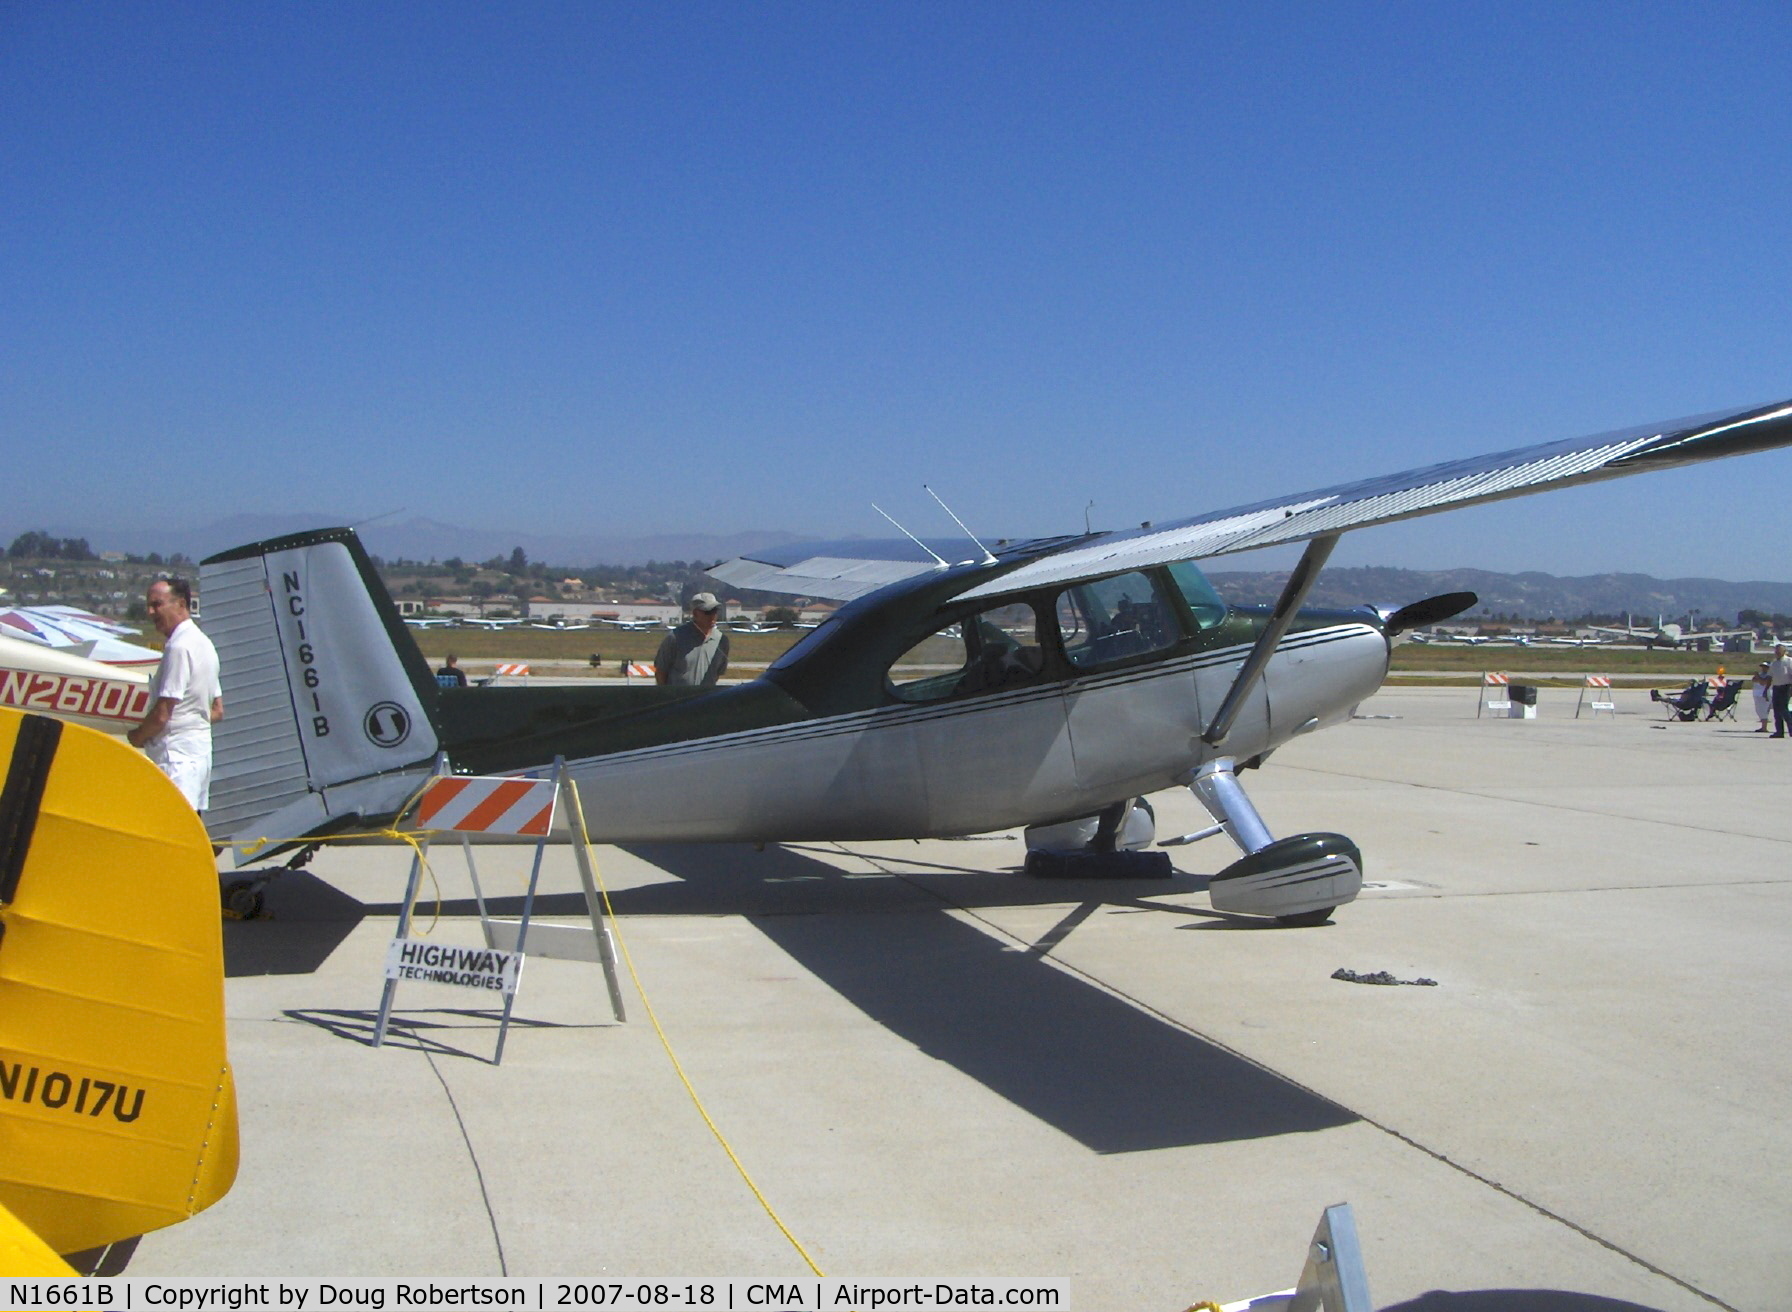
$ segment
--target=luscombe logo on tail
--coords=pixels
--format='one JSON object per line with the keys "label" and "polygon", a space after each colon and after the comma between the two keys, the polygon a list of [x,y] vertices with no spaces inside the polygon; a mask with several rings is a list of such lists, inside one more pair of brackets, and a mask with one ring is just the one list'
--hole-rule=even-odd
{"label": "luscombe logo on tail", "polygon": [[436,736],[348,547],[336,541],[269,553],[264,562],[300,738],[312,784],[326,786],[386,771],[430,757],[438,749]]}

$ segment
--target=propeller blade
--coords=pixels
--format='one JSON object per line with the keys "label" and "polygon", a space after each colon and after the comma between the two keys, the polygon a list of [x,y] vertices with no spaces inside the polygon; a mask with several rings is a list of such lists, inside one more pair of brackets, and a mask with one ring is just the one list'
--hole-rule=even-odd
{"label": "propeller blade", "polygon": [[1387,635],[1391,637],[1411,629],[1448,619],[1473,607],[1479,602],[1477,594],[1465,591],[1439,595],[1412,603],[1397,610],[1385,618],[1384,625]]}

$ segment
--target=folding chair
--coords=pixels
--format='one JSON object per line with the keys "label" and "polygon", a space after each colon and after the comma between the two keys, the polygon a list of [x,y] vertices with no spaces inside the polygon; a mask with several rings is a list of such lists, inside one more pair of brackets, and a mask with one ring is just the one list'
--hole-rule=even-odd
{"label": "folding chair", "polygon": [[1707,722],[1726,718],[1734,722],[1736,718],[1734,707],[1743,686],[1738,680],[1723,685],[1711,700],[1705,717]]}
{"label": "folding chair", "polygon": [[1663,705],[1669,721],[1689,722],[1697,720],[1700,711],[1706,706],[1708,687],[1705,681],[1697,679],[1677,694],[1665,695],[1658,689],[1650,689],[1650,699]]}

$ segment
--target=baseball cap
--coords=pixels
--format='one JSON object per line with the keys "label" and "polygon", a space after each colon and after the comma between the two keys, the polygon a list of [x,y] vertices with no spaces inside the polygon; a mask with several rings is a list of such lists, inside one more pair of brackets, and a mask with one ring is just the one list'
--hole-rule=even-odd
{"label": "baseball cap", "polygon": [[719,609],[719,602],[713,593],[705,591],[694,595],[691,601],[691,609],[696,610],[711,611]]}

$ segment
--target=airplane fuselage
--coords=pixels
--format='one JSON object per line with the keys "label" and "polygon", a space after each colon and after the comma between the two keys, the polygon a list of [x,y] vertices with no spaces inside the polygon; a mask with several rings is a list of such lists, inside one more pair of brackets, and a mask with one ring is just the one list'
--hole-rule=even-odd
{"label": "airplane fuselage", "polygon": [[[506,773],[564,758],[578,783],[592,834],[604,841],[856,841],[973,833],[1088,815],[1116,801],[1187,781],[1194,768],[1220,755],[1253,763],[1297,734],[1343,720],[1385,677],[1390,648],[1371,612],[1306,612],[1281,642],[1225,741],[1210,747],[1201,736],[1264,625],[1263,612],[1234,608],[1197,624],[1187,607],[1167,606],[1152,649],[1104,658],[1068,644],[1059,617],[1072,609],[1065,597],[1007,598],[1002,618],[1029,617],[1016,633],[984,632],[1029,654],[999,687],[970,678],[971,666],[910,682],[898,660],[931,634],[959,643],[979,618],[978,606],[937,601],[965,587],[962,577],[900,585],[855,602],[750,684],[714,689],[450,689],[440,694],[441,741],[456,767],[478,773]],[[1168,574],[1134,585],[1176,599]]]}

